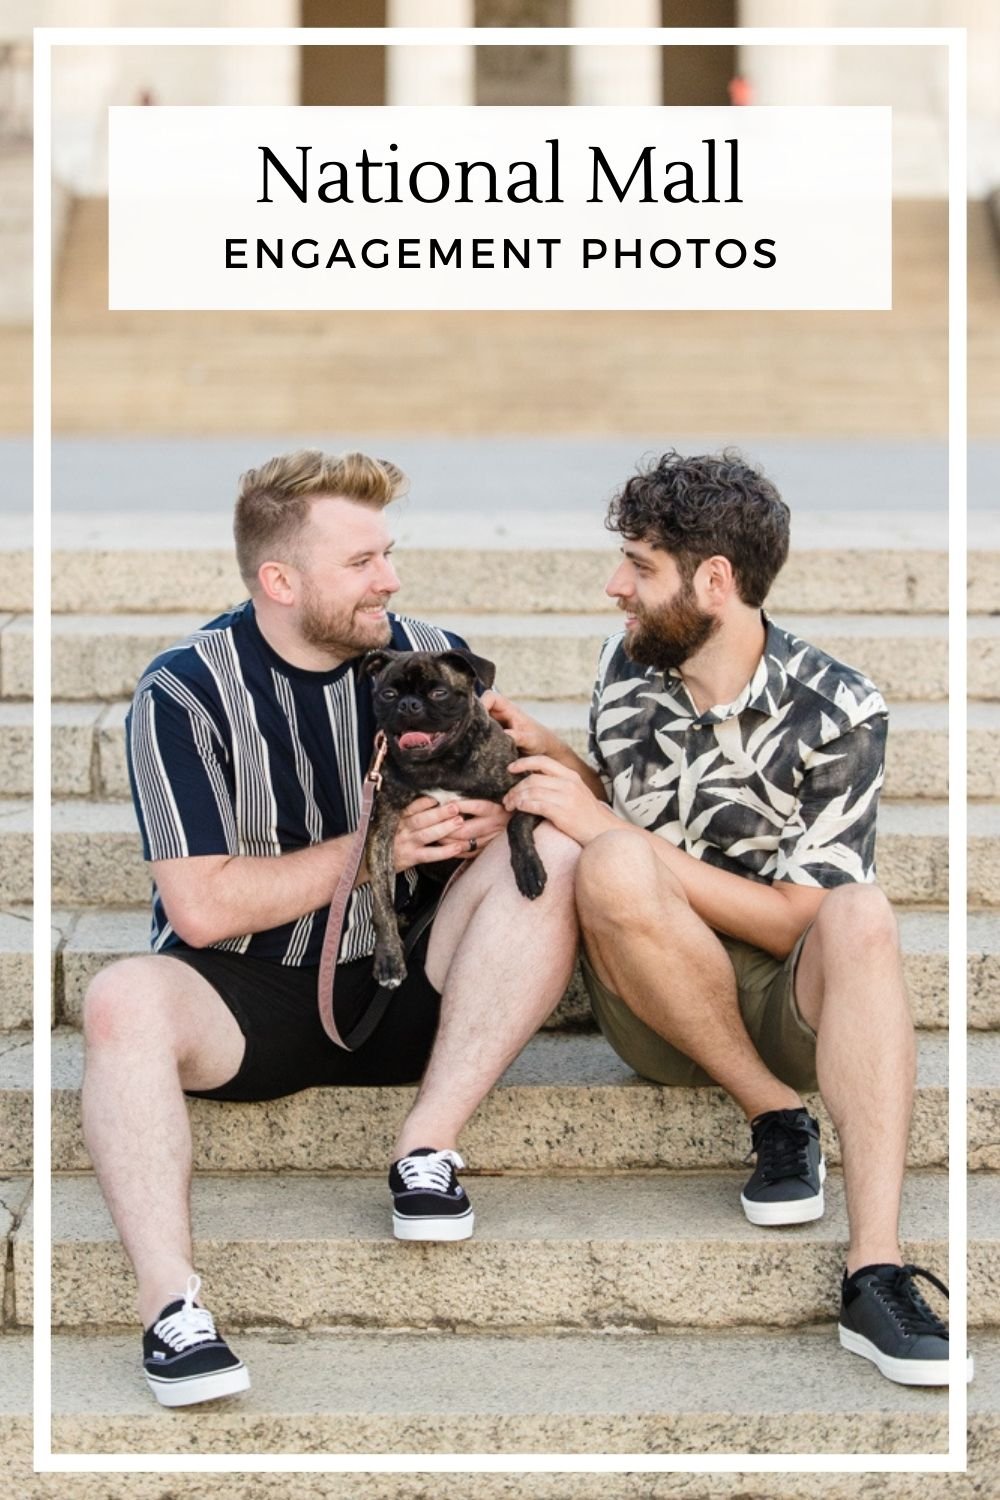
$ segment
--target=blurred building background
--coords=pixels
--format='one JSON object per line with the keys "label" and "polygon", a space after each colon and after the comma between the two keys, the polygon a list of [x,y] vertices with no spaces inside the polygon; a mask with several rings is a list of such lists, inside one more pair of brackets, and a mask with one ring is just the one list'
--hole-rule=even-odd
{"label": "blurred building background", "polygon": [[[86,10],[89,25],[384,25],[387,43],[378,47],[61,48],[54,56],[55,418],[60,431],[198,433],[317,430],[465,433],[695,433],[939,436],[945,431],[947,61],[944,50],[897,47],[402,48],[391,45],[392,28],[409,24],[513,26],[662,25],[892,25],[903,19],[894,0],[621,0],[296,0],[95,0]],[[106,107],[113,103],[724,103],[733,96],[759,103],[889,103],[894,107],[895,305],[889,314],[388,315],[282,314],[255,315],[111,314],[106,311]],[[906,7],[906,25],[974,25],[970,54],[970,211],[973,325],[971,420],[984,436],[996,425],[995,390],[987,371],[1000,365],[997,253],[990,226],[989,195],[1000,180],[1000,8],[986,0],[916,0]],[[76,8],[66,0],[13,1],[0,24],[0,231],[5,241],[2,348],[23,356],[30,308],[29,24],[73,24]],[[0,431],[26,431],[28,390],[12,356],[0,368]]]}

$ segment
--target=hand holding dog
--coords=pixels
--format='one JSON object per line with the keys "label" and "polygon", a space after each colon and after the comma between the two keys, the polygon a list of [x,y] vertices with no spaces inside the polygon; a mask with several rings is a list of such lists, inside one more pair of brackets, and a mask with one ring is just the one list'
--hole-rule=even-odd
{"label": "hand holding dog", "polygon": [[543,817],[583,847],[608,829],[621,826],[621,821],[606,804],[596,798],[577,772],[545,754],[533,754],[514,761],[509,767],[511,773],[525,778],[509,791],[504,798],[504,806],[509,812],[520,811]]}
{"label": "hand holding dog", "polygon": [[512,738],[516,746],[523,754],[535,756],[550,755],[558,741],[552,731],[494,690],[490,690],[483,694],[481,701],[489,714]]}
{"label": "hand holding dog", "polygon": [[[462,799],[441,805],[430,797],[420,797],[411,802],[401,814],[394,842],[394,863],[397,872],[419,865],[459,858],[471,858],[506,829],[510,816],[499,804],[478,799]],[[476,846],[470,849],[470,841]]]}

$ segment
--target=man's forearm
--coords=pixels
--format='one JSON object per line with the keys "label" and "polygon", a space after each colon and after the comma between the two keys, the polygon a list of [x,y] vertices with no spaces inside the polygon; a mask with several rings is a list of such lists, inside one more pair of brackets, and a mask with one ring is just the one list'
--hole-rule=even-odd
{"label": "man's forearm", "polygon": [[164,862],[168,865],[185,864],[185,889],[171,888],[170,870],[154,870],[171,924],[185,942],[198,948],[230,938],[283,926],[329,903],[346,864],[354,837],[349,835],[276,856],[234,856],[197,870],[197,859]]}
{"label": "man's forearm", "polygon": [[680,883],[692,908],[709,926],[729,936],[752,944],[779,958],[786,957],[819,908],[825,893],[822,889],[779,883],[771,885],[719,869],[685,852],[658,835],[639,830],[650,843],[657,856]]}

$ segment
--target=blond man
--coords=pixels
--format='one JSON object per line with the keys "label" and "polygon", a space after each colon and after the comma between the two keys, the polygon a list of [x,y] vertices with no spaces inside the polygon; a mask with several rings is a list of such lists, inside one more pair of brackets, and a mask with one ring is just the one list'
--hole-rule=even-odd
{"label": "blond man", "polygon": [[[397,905],[418,917],[441,893],[427,877],[436,864],[477,854],[408,958],[409,974],[370,1039],[352,1053],[329,1042],[317,1016],[316,975],[328,904],[346,859],[374,739],[370,679],[357,668],[369,648],[446,649],[465,644],[455,635],[388,610],[398,586],[385,510],[406,485],[396,466],[355,452],[338,458],[307,450],[274,459],[242,477],[235,515],[236,553],[250,598],[153,660],[138,685],[126,729],[133,797],[153,880],[151,953],[112,964],[93,980],[85,1005],[84,1125],[88,1150],[137,1279],[146,1378],[162,1405],[184,1406],[247,1388],[250,1376],[199,1303],[190,1224],[191,1141],[185,1097],[261,1101],[317,1086],[398,1085],[423,1080],[397,1137],[390,1177],[396,1234],[409,1239],[462,1239],[473,1232],[473,1211],[459,1181],[458,1136],[469,1117],[561,997],[572,969],[577,937],[572,881],[578,846],[549,825],[537,830],[549,884],[537,902],[525,902],[515,889],[504,839],[494,843],[508,815],[485,801],[412,802],[396,835]],[[337,972],[338,1010],[361,1012],[373,994],[371,902],[363,868],[346,914]]]}

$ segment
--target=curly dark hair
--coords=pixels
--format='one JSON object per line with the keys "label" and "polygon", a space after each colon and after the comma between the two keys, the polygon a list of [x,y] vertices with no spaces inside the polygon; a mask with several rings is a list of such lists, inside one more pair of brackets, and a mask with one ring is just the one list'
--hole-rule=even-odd
{"label": "curly dark hair", "polygon": [[685,582],[689,582],[701,561],[720,554],[730,560],[739,597],[748,605],[760,607],[789,553],[789,511],[774,485],[735,449],[725,449],[721,455],[684,457],[672,449],[628,480],[610,504],[605,526],[631,541],[641,541],[671,553]]}

